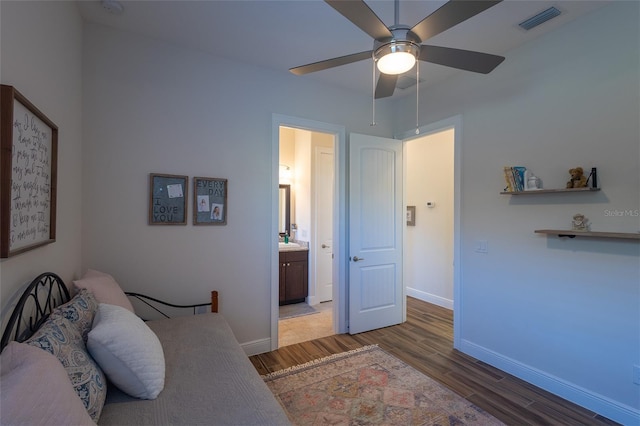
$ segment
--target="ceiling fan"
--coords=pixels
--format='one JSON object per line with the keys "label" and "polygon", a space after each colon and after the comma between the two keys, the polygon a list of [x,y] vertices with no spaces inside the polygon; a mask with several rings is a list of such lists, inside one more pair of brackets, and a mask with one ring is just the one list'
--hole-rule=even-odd
{"label": "ceiling fan", "polygon": [[398,76],[412,68],[417,60],[433,63],[474,72],[488,74],[506,58],[501,56],[453,48],[423,45],[422,42],[478,14],[502,1],[460,0],[451,0],[411,28],[398,23],[399,0],[395,0],[395,21],[393,26],[387,27],[363,0],[325,0],[325,2],[374,39],[374,49],[309,64],[289,69],[295,75],[302,75],[372,58],[381,72],[375,91],[375,99],[393,96]]}

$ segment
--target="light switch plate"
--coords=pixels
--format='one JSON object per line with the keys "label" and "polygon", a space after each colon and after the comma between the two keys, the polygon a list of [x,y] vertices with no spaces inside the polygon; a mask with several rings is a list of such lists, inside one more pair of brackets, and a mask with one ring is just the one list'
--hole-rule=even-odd
{"label": "light switch plate", "polygon": [[484,253],[482,254],[488,253],[488,241],[486,240],[477,240],[475,246],[475,252],[480,253]]}

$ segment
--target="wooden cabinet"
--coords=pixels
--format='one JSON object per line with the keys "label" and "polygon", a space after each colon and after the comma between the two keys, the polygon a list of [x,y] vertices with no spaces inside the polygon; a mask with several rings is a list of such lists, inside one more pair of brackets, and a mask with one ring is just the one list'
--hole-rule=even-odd
{"label": "wooden cabinet", "polygon": [[279,301],[280,305],[303,302],[308,295],[308,251],[281,251],[279,254],[280,266],[279,289]]}

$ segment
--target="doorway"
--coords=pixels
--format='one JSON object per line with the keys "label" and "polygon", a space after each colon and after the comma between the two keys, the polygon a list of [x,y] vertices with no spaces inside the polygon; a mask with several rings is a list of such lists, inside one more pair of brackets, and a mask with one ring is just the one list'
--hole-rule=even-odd
{"label": "doorway", "polygon": [[[326,166],[330,161],[333,169],[332,195],[323,194],[324,200],[328,195],[332,200],[329,214],[333,220],[330,235],[321,241],[310,238],[319,232],[311,220],[311,213],[305,214],[304,208],[311,210],[311,203],[306,208],[297,197],[299,194],[292,195],[295,212],[292,216],[292,229],[295,223],[295,239],[310,242],[310,272],[315,266],[312,252],[314,243],[330,247],[331,303],[329,307],[333,333],[344,333],[346,329],[346,280],[345,275],[346,263],[342,254],[346,249],[344,241],[345,220],[346,193],[343,176],[345,165],[346,135],[344,127],[305,119],[274,114],[272,118],[272,186],[273,190],[272,217],[278,217],[278,189],[280,181],[279,174],[281,161],[280,156],[280,132],[282,127],[306,132],[304,137],[314,134],[329,138],[333,151],[331,160],[327,160],[326,152],[318,159]],[[271,347],[274,351],[278,347],[279,327],[279,251],[274,237],[272,254],[271,293]],[[312,304],[317,304],[319,300],[315,283],[315,275],[313,275],[314,284],[309,293]],[[309,146],[308,156],[305,152],[306,147],[300,150],[299,155],[310,158],[309,164],[314,160],[314,152]],[[275,219],[272,224],[272,235],[278,235],[277,224]],[[310,217],[307,223],[299,223],[298,217]],[[292,179],[296,180],[298,171],[291,167]],[[302,198],[311,196],[311,190],[306,195],[302,194]],[[292,191],[293,193],[297,184],[293,182]]]}
{"label": "doorway", "polygon": [[406,228],[404,266],[405,288],[408,295],[453,310],[453,268],[454,200],[454,128],[449,128],[416,138],[404,143],[407,155],[406,166],[406,187],[405,194],[407,206],[411,208],[413,218]]}
{"label": "doorway", "polygon": [[291,219],[278,221],[284,223],[284,233],[280,231],[280,240],[287,241],[279,246],[280,267],[279,347],[327,336],[334,334],[332,309],[333,293],[333,266],[332,253],[333,239],[334,173],[335,168],[334,161],[335,138],[334,134],[284,126],[280,126],[279,137],[279,188],[286,186],[289,190],[286,203],[280,202],[279,206],[288,206],[284,216]]}
{"label": "doorway", "polygon": [[[404,132],[396,137],[404,141],[405,149],[412,143],[418,144],[440,139],[440,151],[431,151],[423,155],[447,156],[447,159],[437,160],[447,163],[446,168],[439,170],[437,180],[442,180],[441,175],[446,174],[446,191],[452,191],[452,200],[441,192],[425,193],[418,190],[417,194],[411,194],[411,182],[407,183],[408,190],[405,194],[405,205],[416,206],[415,226],[406,226],[405,235],[409,245],[419,223],[430,222],[438,215],[442,216],[438,220],[442,221],[444,215],[449,215],[450,221],[443,226],[448,230],[444,234],[439,230],[441,238],[445,238],[447,255],[444,261],[449,265],[440,265],[440,281],[431,285],[421,283],[419,275],[428,276],[428,272],[423,270],[416,275],[416,269],[407,271],[408,262],[403,265],[407,279],[407,295],[453,310],[454,314],[453,330],[454,334],[454,348],[459,348],[461,344],[460,333],[461,322],[459,318],[461,294],[461,269],[460,265],[461,253],[461,194],[462,162],[461,158],[462,144],[462,117],[457,115],[419,128],[417,132],[415,130]],[[441,199],[445,203],[447,212],[439,211]],[[417,255],[424,257],[426,248],[421,248],[422,252]],[[424,164],[420,164],[418,168],[424,168]],[[423,187],[430,186],[422,182]],[[442,285],[442,281],[447,281],[446,285]],[[405,175],[405,180],[411,178]]]}

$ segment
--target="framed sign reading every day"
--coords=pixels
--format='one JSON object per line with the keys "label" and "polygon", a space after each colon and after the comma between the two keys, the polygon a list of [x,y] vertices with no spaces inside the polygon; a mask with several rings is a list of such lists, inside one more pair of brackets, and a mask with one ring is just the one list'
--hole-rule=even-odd
{"label": "framed sign reading every day", "polygon": [[194,177],[194,214],[193,225],[225,225],[227,220],[227,180],[214,178],[200,177]]}
{"label": "framed sign reading every day", "polygon": [[56,237],[57,162],[58,127],[12,86],[2,85],[0,95],[0,144],[2,152],[2,160],[0,166],[0,257],[5,258],[54,242]]}

